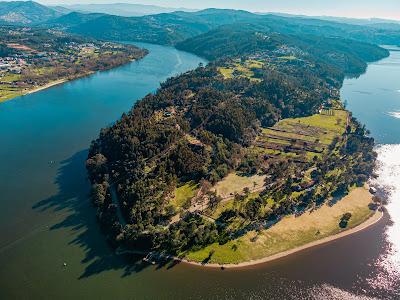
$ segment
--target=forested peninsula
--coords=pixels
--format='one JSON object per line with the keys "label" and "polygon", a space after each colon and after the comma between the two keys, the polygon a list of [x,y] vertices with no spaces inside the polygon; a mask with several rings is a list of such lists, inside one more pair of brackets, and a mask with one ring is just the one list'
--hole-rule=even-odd
{"label": "forested peninsula", "polygon": [[[172,256],[202,263],[235,264],[272,255],[339,232],[359,224],[369,218],[378,207],[377,199],[372,197],[364,187],[368,179],[374,175],[376,156],[373,139],[368,136],[368,130],[353,117],[341,100],[339,91],[346,75],[356,76],[364,72],[368,62],[388,56],[388,51],[370,44],[338,38],[286,35],[259,31],[243,25],[220,28],[180,43],[177,47],[211,59],[210,64],[167,80],[154,94],[150,94],[138,102],[112,126],[101,130],[99,138],[92,142],[87,163],[88,174],[92,184],[92,196],[101,227],[113,247],[126,251],[149,253],[158,258]],[[291,231],[280,231],[282,222]]]}

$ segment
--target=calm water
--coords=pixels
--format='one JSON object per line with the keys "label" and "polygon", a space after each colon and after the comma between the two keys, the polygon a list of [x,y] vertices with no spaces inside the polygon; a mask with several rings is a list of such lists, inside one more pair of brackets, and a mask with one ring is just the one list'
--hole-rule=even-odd
{"label": "calm water", "polygon": [[[400,298],[399,290],[400,210],[397,203],[400,197],[399,179],[400,171],[400,146],[386,145],[379,148],[381,165],[379,184],[391,188],[390,216],[370,229],[355,235],[293,255],[287,258],[263,265],[240,270],[212,270],[181,264],[171,267],[138,266],[112,254],[99,230],[87,197],[89,189],[84,166],[88,144],[97,135],[100,128],[108,125],[131,107],[137,99],[156,89],[161,81],[173,75],[195,67],[202,59],[170,48],[148,45],[152,53],[143,60],[115,70],[98,74],[0,105],[0,299],[163,299],[167,298],[184,299],[329,299]],[[348,100],[349,107],[363,121],[382,144],[400,144],[400,120],[395,112],[400,112],[400,53],[395,51],[390,58],[370,66],[367,74],[356,80],[347,80],[343,90],[343,97]]]}

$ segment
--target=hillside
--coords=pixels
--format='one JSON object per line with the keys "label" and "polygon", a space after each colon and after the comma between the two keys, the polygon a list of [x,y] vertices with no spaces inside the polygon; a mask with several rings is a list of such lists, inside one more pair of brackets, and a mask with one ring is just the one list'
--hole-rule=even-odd
{"label": "hillside", "polygon": [[194,53],[200,56],[210,59],[217,59],[231,56],[246,55],[255,52],[269,50],[281,45],[285,45],[289,47],[296,47],[301,51],[310,55],[309,60],[316,59],[315,62],[333,65],[341,72],[350,75],[360,74],[365,71],[368,62],[375,61],[389,55],[388,51],[377,46],[352,40],[347,40],[336,38],[332,38],[320,37],[312,35],[305,35],[299,36],[295,35],[269,34],[257,30],[257,27],[250,25],[231,25],[218,28],[202,35],[197,36],[177,44],[176,48]]}
{"label": "hillside", "polygon": [[11,2],[0,2],[0,23],[5,24],[25,25],[30,24],[34,24],[56,18],[61,16],[62,12],[47,7],[38,3],[31,1],[13,1]]}

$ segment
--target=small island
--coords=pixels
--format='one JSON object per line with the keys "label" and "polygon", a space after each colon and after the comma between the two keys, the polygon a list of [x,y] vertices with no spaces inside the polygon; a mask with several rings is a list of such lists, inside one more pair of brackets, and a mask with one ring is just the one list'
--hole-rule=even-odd
{"label": "small island", "polygon": [[358,75],[365,71],[368,62],[387,56],[387,51],[377,46],[340,39],[318,38],[319,47],[313,46],[317,41],[310,37],[302,39],[297,37],[262,33],[243,27],[222,28],[177,44],[178,48],[209,58],[211,63],[164,82],[155,94],[151,94],[135,104],[133,109],[110,127],[103,129],[90,148],[87,167],[92,186],[93,201],[102,230],[118,253],[143,253],[151,260],[176,259],[206,266],[242,266],[265,261],[286,255],[313,244],[335,238],[347,230],[356,231],[378,220],[379,199],[371,194],[366,184],[374,173],[376,157],[373,138],[368,136],[368,130],[354,118],[340,98],[340,89],[346,75]]}
{"label": "small island", "polygon": [[0,35],[2,39],[0,43],[0,102],[6,101],[22,95],[33,93],[64,82],[92,74],[97,71],[109,70],[113,68],[144,57],[148,51],[133,46],[95,40],[91,38],[76,36],[55,30],[26,27],[0,26]]}

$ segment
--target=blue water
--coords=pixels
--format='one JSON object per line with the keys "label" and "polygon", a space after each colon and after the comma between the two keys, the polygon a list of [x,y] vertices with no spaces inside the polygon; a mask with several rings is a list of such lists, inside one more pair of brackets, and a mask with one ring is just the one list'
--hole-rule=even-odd
{"label": "blue water", "polygon": [[48,195],[55,192],[57,188],[53,181],[61,163],[89,146],[91,140],[98,136],[100,128],[107,126],[119,118],[123,112],[128,112],[136,101],[159,87],[159,83],[170,77],[194,68],[201,62],[205,61],[193,55],[162,46],[138,44],[149,49],[151,53],[142,60],[110,71],[97,73],[91,76],[48,89],[37,93],[17,98],[8,102],[0,104],[0,136],[1,140],[0,153],[0,189],[1,193],[0,210],[1,214],[0,223],[0,247],[15,238],[15,230],[23,232],[35,223],[36,214],[32,215],[31,207],[35,200],[43,199]]}
{"label": "blue water", "polygon": [[341,94],[343,100],[347,100],[348,104],[348,108],[371,131],[371,135],[375,138],[377,143],[384,144],[400,144],[400,52],[392,51],[390,57],[379,62],[375,63],[369,65],[367,73],[356,79],[350,79],[346,80]]}

